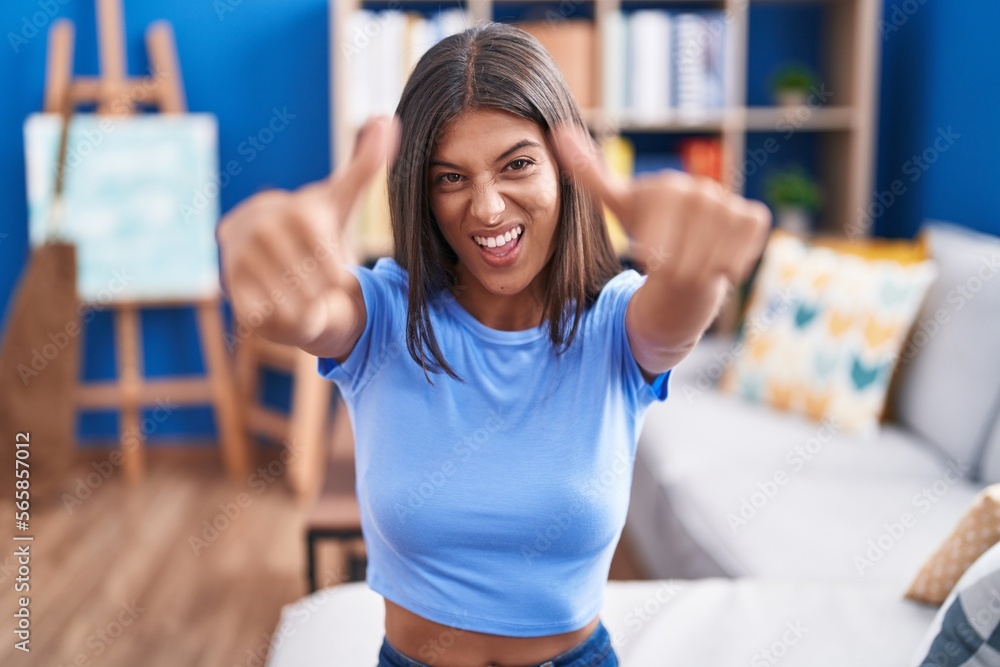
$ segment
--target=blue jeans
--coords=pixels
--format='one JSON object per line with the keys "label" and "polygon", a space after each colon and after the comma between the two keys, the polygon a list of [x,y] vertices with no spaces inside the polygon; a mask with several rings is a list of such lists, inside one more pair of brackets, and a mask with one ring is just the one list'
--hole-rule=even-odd
{"label": "blue jeans", "polygon": [[[611,638],[600,619],[598,625],[590,636],[575,646],[545,661],[539,663],[534,667],[617,667],[619,663],[615,652],[611,644]],[[397,651],[385,638],[379,654],[378,667],[431,667],[425,663],[410,658]]]}

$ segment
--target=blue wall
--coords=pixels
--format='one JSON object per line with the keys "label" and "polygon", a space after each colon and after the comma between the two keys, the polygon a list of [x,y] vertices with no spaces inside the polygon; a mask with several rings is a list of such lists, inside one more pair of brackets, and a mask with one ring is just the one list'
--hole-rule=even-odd
{"label": "blue wall", "polygon": [[[194,112],[211,112],[218,117],[220,137],[220,164],[236,159],[243,168],[220,193],[223,212],[261,188],[272,186],[289,188],[324,177],[329,171],[328,20],[326,0],[130,0],[125,3],[126,44],[130,75],[148,74],[143,34],[148,24],[157,19],[168,19],[174,27],[189,109]],[[76,74],[98,74],[94,1],[85,0],[7,0],[0,4],[0,75],[4,97],[0,107],[0,230],[9,236],[0,237],[0,306],[4,311],[27,256],[27,221],[22,126],[25,116],[40,109],[43,97],[44,67],[48,24],[33,37],[23,22],[52,15],[70,18],[76,25]],[[192,312],[174,310],[146,311],[143,316],[146,373],[150,375],[200,372],[202,368]],[[113,331],[110,315],[93,319],[84,336],[84,376],[90,380],[114,376]],[[150,435],[150,441],[178,434],[212,435],[214,426],[208,408],[177,410]],[[286,128],[258,153],[238,152],[241,143],[267,125],[275,108],[295,115]],[[81,420],[82,437],[106,437],[116,432],[116,414],[89,413]],[[269,401],[280,406],[287,398],[287,388],[280,382],[266,382]],[[27,43],[12,43],[9,33],[27,37]]]}
{"label": "blue wall", "polygon": [[[221,163],[235,158],[244,168],[220,193],[223,212],[264,186],[292,187],[325,176],[329,169],[327,0],[131,0],[126,3],[127,50],[132,76],[147,71],[142,35],[149,22],[163,18],[174,23],[189,109],[213,113],[219,118]],[[1000,6],[993,0],[966,0],[960,8],[943,0],[886,0],[884,14],[888,26],[899,23],[899,30],[887,30],[883,48],[877,191],[888,191],[895,179],[904,179],[907,191],[875,220],[876,234],[911,237],[924,217],[940,218],[1000,235],[1000,198],[996,194],[995,160],[1000,148],[1000,66],[1000,41],[994,36],[1000,21]],[[6,0],[0,4],[0,79],[5,96],[0,106],[0,205],[0,304],[4,312],[27,255],[27,239],[22,124],[27,115],[41,108],[47,24],[35,35],[23,31],[26,20],[52,13],[72,19],[77,25],[76,73],[97,74],[96,28],[91,0]],[[790,56],[814,62],[810,34],[816,31],[815,9],[779,10],[755,7],[751,16],[750,102],[762,103],[763,83],[774,64]],[[198,372],[201,366],[190,312],[151,311],[144,314],[147,374]],[[112,377],[114,370],[109,317],[98,317],[84,335],[86,378]],[[176,434],[211,435],[213,428],[207,409],[179,411],[158,427],[151,440]],[[297,118],[251,161],[237,150],[241,143],[267,124],[274,108],[286,110]],[[914,182],[912,156],[932,147],[939,130],[950,128],[961,136]],[[93,414],[84,419],[80,430],[85,437],[114,434],[114,414]],[[287,398],[287,383],[271,377],[266,399],[280,406]],[[26,36],[26,43],[12,44],[10,34]]]}
{"label": "blue wall", "polygon": [[[911,237],[925,217],[948,220],[1000,236],[1000,198],[998,194],[997,157],[1000,151],[1000,42],[997,31],[1000,26],[1000,4],[992,0],[967,0],[959,4],[942,0],[898,0],[886,2],[878,160],[878,192],[884,196],[897,178],[907,187],[905,194],[890,206],[874,228],[884,235]],[[950,130],[959,137],[938,141],[938,148],[948,147],[942,152],[936,152],[935,141]],[[915,159],[926,151],[929,165]]]}

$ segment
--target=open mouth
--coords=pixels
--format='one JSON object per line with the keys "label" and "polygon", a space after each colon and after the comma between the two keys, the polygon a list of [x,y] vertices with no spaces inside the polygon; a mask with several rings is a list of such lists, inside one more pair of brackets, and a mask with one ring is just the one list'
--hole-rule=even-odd
{"label": "open mouth", "polygon": [[484,236],[474,236],[473,239],[483,251],[495,257],[502,257],[508,254],[519,245],[521,237],[524,231],[523,224],[518,226],[502,235],[488,237]]}

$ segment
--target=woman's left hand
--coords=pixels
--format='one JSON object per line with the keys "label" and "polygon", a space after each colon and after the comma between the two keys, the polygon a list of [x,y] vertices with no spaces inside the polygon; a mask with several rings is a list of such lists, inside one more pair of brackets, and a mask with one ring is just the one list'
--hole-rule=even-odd
{"label": "woman's left hand", "polygon": [[746,278],[763,251],[771,225],[771,212],[765,204],[729,192],[714,180],[704,177],[695,177],[680,171],[666,170],[624,181],[610,171],[600,149],[583,129],[575,126],[561,126],[553,130],[552,137],[560,164],[568,175],[604,202],[620,221],[631,241],[633,257],[651,274],[667,274],[675,285],[689,287],[709,287],[723,277],[734,287]]}

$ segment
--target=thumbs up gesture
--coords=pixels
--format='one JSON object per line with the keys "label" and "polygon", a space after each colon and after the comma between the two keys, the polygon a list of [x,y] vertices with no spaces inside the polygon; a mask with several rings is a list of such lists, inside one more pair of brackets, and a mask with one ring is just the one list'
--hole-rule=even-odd
{"label": "thumbs up gesture", "polygon": [[221,274],[237,320],[271,341],[296,346],[307,345],[321,338],[334,344],[350,336],[351,329],[357,329],[360,292],[357,282],[344,265],[356,261],[346,243],[344,231],[356,202],[387,159],[392,162],[399,143],[398,121],[382,117],[372,119],[361,129],[351,159],[329,177],[293,191],[268,190],[249,197],[224,216],[216,230],[221,256]]}
{"label": "thumbs up gesture", "polygon": [[724,277],[733,286],[740,284],[747,276],[762,252],[771,224],[771,211],[762,203],[728,192],[714,180],[671,170],[623,181],[609,170],[599,149],[583,129],[575,126],[554,127],[552,138],[561,166],[578,183],[598,197],[617,216],[632,243],[633,256],[650,274],[659,273],[670,277],[673,284],[690,287],[707,286]]}
{"label": "thumbs up gesture", "polygon": [[714,181],[669,170],[624,181],[610,172],[598,148],[583,129],[572,125],[553,128],[552,139],[560,164],[569,177],[599,198],[619,219],[631,241],[634,258],[646,268],[647,278],[630,299],[626,313],[626,330],[635,359],[647,380],[679,363],[691,351],[718,313],[728,289],[743,282],[763,250],[771,224],[770,210],[763,204],[728,192]]}

